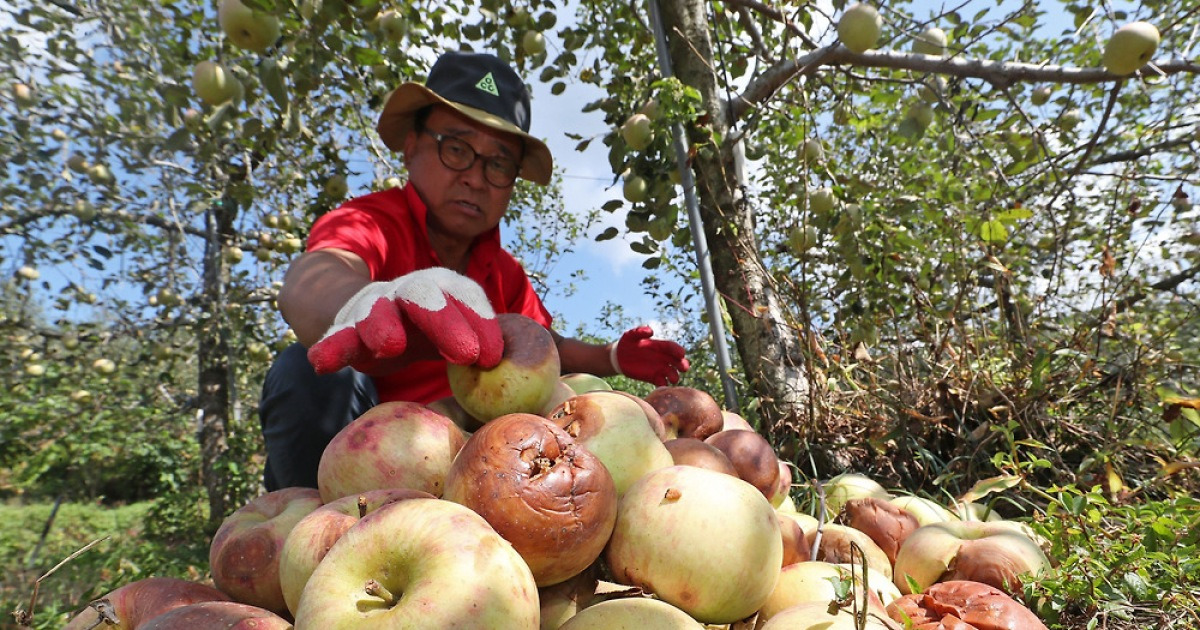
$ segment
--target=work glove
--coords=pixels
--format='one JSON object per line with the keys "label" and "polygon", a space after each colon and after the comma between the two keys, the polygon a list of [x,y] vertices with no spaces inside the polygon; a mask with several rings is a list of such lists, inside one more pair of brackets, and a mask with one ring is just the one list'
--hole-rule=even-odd
{"label": "work glove", "polygon": [[689,368],[689,363],[685,356],[685,349],[675,342],[651,339],[653,332],[649,326],[642,326],[625,332],[619,340],[611,346],[610,359],[613,367],[619,374],[659,386],[678,383],[681,372],[686,372]]}
{"label": "work glove", "polygon": [[415,348],[432,348],[449,362],[462,365],[476,364],[484,368],[494,367],[502,358],[503,344],[500,326],[482,287],[472,280],[449,269],[438,267],[413,272],[391,281],[370,283],[353,296],[339,311],[323,337],[308,350],[308,359],[318,374],[334,372],[348,366],[370,374],[388,359],[394,359]]}

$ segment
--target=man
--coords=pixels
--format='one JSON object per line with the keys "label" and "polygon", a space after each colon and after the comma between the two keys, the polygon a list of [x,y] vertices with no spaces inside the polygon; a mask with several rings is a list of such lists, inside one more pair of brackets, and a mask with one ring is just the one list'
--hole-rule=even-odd
{"label": "man", "polygon": [[[437,59],[425,84],[404,83],[389,96],[376,128],[388,148],[404,153],[409,179],[405,186],[359,197],[320,218],[311,229],[306,251],[289,267],[278,300],[280,311],[300,341],[280,354],[266,377],[261,405],[262,426],[268,454],[264,481],[268,490],[291,486],[315,487],[320,453],[340,429],[379,402],[401,400],[428,403],[449,395],[446,362],[492,367],[500,361],[503,344],[495,313],[520,313],[550,328],[551,318],[518,262],[501,247],[498,226],[507,209],[517,176],[545,186],[550,180],[553,160],[545,144],[529,134],[529,93],[518,75],[498,57],[485,54],[450,52]],[[689,366],[682,346],[653,338],[649,326],[626,332],[616,344],[596,345],[554,334],[564,373],[583,372],[604,376],[621,374],[658,385],[674,384]]]}

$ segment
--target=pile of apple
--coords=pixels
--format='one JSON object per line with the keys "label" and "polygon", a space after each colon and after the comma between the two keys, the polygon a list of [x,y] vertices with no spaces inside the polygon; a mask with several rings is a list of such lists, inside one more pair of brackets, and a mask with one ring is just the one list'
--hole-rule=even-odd
{"label": "pile of apple", "polygon": [[660,387],[643,398],[612,389],[604,380],[585,374],[560,375],[560,360],[549,332],[525,316],[501,315],[505,357],[496,368],[450,367],[452,397],[427,405],[404,402],[381,403],[344,428],[325,449],[319,467],[317,488],[286,488],[257,497],[224,520],[209,550],[212,586],[170,578],[149,578],[123,586],[85,608],[66,628],[287,628],[325,630],[344,628],[667,629],[957,628],[1027,630],[1046,627],[1011,595],[1050,564],[1032,532],[1017,522],[997,520],[967,502],[948,508],[927,499],[892,494],[864,475],[844,474],[822,483],[816,515],[798,513],[790,493],[793,475],[766,440],[738,415],[723,410],[708,393],[682,386]]}

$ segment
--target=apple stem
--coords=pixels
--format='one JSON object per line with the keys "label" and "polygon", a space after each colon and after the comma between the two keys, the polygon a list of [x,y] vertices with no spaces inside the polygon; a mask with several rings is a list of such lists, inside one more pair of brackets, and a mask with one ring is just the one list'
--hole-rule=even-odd
{"label": "apple stem", "polygon": [[366,582],[364,589],[367,594],[373,596],[381,598],[390,606],[396,604],[396,597],[386,588],[375,579],[371,579]]}
{"label": "apple stem", "polygon": [[367,504],[367,500],[365,496],[360,495],[357,500],[358,514],[360,519],[366,515],[368,506]]}

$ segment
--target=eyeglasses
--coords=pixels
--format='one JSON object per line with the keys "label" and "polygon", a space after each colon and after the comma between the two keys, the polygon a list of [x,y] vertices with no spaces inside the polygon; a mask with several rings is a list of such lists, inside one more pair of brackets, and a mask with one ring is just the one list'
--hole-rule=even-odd
{"label": "eyeglasses", "polygon": [[519,163],[510,157],[495,155],[491,156],[481,155],[466,141],[455,136],[438,133],[425,129],[421,130],[436,140],[438,147],[438,155],[443,165],[454,171],[465,171],[471,168],[480,157],[484,160],[484,179],[493,186],[503,188],[512,186],[519,173]]}

